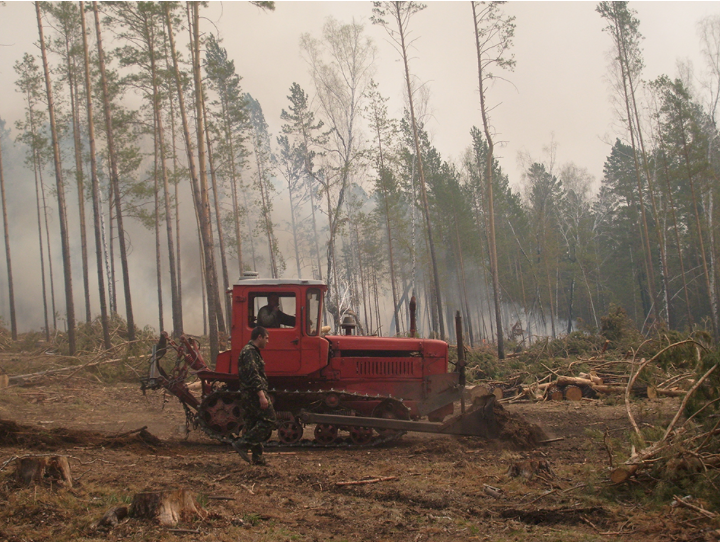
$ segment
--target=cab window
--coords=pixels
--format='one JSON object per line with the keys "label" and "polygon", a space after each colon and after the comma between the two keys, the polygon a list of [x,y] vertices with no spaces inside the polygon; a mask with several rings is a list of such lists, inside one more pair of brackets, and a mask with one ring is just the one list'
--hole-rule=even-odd
{"label": "cab window", "polygon": [[248,306],[249,310],[248,321],[249,327],[261,326],[269,329],[276,328],[294,328],[296,325],[296,314],[297,310],[296,297],[294,293],[259,292],[250,294]]}
{"label": "cab window", "polygon": [[306,309],[307,313],[306,322],[306,335],[314,336],[319,335],[320,321],[321,294],[319,289],[310,289],[307,291],[306,304]]}

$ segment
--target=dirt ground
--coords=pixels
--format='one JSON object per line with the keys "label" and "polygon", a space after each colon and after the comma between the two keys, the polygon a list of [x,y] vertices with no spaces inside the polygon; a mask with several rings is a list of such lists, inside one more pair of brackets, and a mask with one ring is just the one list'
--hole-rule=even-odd
{"label": "dirt ground", "polygon": [[[516,540],[589,541],[613,539],[638,541],[675,540],[717,540],[716,526],[662,504],[640,505],[634,497],[640,482],[617,488],[607,482],[609,459],[601,434],[622,438],[629,426],[623,402],[600,401],[525,403],[506,405],[506,410],[540,426],[548,438],[563,438],[528,450],[516,450],[510,443],[412,433],[392,444],[381,448],[342,450],[310,449],[272,450],[267,453],[269,467],[250,467],[229,446],[217,444],[196,430],[185,436],[185,415],[178,401],[159,392],[140,393],[139,384],[123,382],[107,386],[98,378],[64,375],[37,384],[0,388],[0,541],[82,540],[315,541],[397,541]],[[194,494],[202,515],[185,521],[172,530],[146,520],[127,518],[110,531],[93,529],[95,524],[109,507],[129,503],[137,492],[183,488]],[[47,453],[68,455],[74,478],[73,489],[36,487],[22,488],[16,486],[13,457]],[[633,407],[638,423],[660,424],[677,410],[677,399],[637,401]],[[530,479],[508,476],[509,466],[530,459],[551,468]],[[0,355],[0,365],[8,374],[22,374],[23,356]],[[337,485],[344,482],[386,477],[390,479],[361,485]],[[147,432],[111,437],[145,427]]]}

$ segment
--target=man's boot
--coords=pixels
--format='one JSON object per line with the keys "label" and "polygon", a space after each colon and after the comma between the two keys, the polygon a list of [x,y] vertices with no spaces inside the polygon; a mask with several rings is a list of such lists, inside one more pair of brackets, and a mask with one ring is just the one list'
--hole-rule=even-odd
{"label": "man's boot", "polygon": [[235,450],[240,456],[244,460],[248,463],[251,463],[251,460],[248,454],[248,446],[241,437],[240,439],[235,440],[232,445]]}
{"label": "man's boot", "polygon": [[267,466],[267,462],[263,456],[263,450],[262,445],[257,445],[252,447],[252,464],[260,466]]}

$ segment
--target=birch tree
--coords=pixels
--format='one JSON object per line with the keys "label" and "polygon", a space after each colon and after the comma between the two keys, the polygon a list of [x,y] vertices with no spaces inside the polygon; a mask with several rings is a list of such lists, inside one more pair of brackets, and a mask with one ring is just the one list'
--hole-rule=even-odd
{"label": "birch tree", "polygon": [[342,217],[342,211],[348,187],[362,155],[362,149],[358,123],[360,118],[364,92],[372,76],[375,48],[370,39],[364,36],[362,24],[354,22],[344,25],[329,17],[323,28],[322,40],[315,39],[308,34],[302,35],[300,44],[310,69],[323,119],[329,131],[326,153],[323,158],[322,173],[313,177],[326,201],[329,232],[327,247],[326,275],[328,283],[328,289],[326,306],[333,316],[337,327],[340,322],[340,297],[338,276],[335,272],[336,238]]}

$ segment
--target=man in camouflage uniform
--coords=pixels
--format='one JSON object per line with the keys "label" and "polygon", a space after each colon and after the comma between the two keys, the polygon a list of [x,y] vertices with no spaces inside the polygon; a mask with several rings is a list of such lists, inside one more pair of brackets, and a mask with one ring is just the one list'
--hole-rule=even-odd
{"label": "man in camouflage uniform", "polygon": [[[276,414],[267,394],[268,388],[268,383],[265,371],[265,364],[262,358],[260,350],[266,346],[269,339],[268,331],[263,327],[259,326],[253,329],[249,343],[244,347],[239,356],[238,367],[242,404],[244,412],[246,430],[243,436],[233,442],[233,447],[244,460],[255,465],[265,465],[267,461],[263,457],[263,443],[269,439],[273,431],[277,426]],[[252,461],[247,453],[249,449],[252,454]]]}

